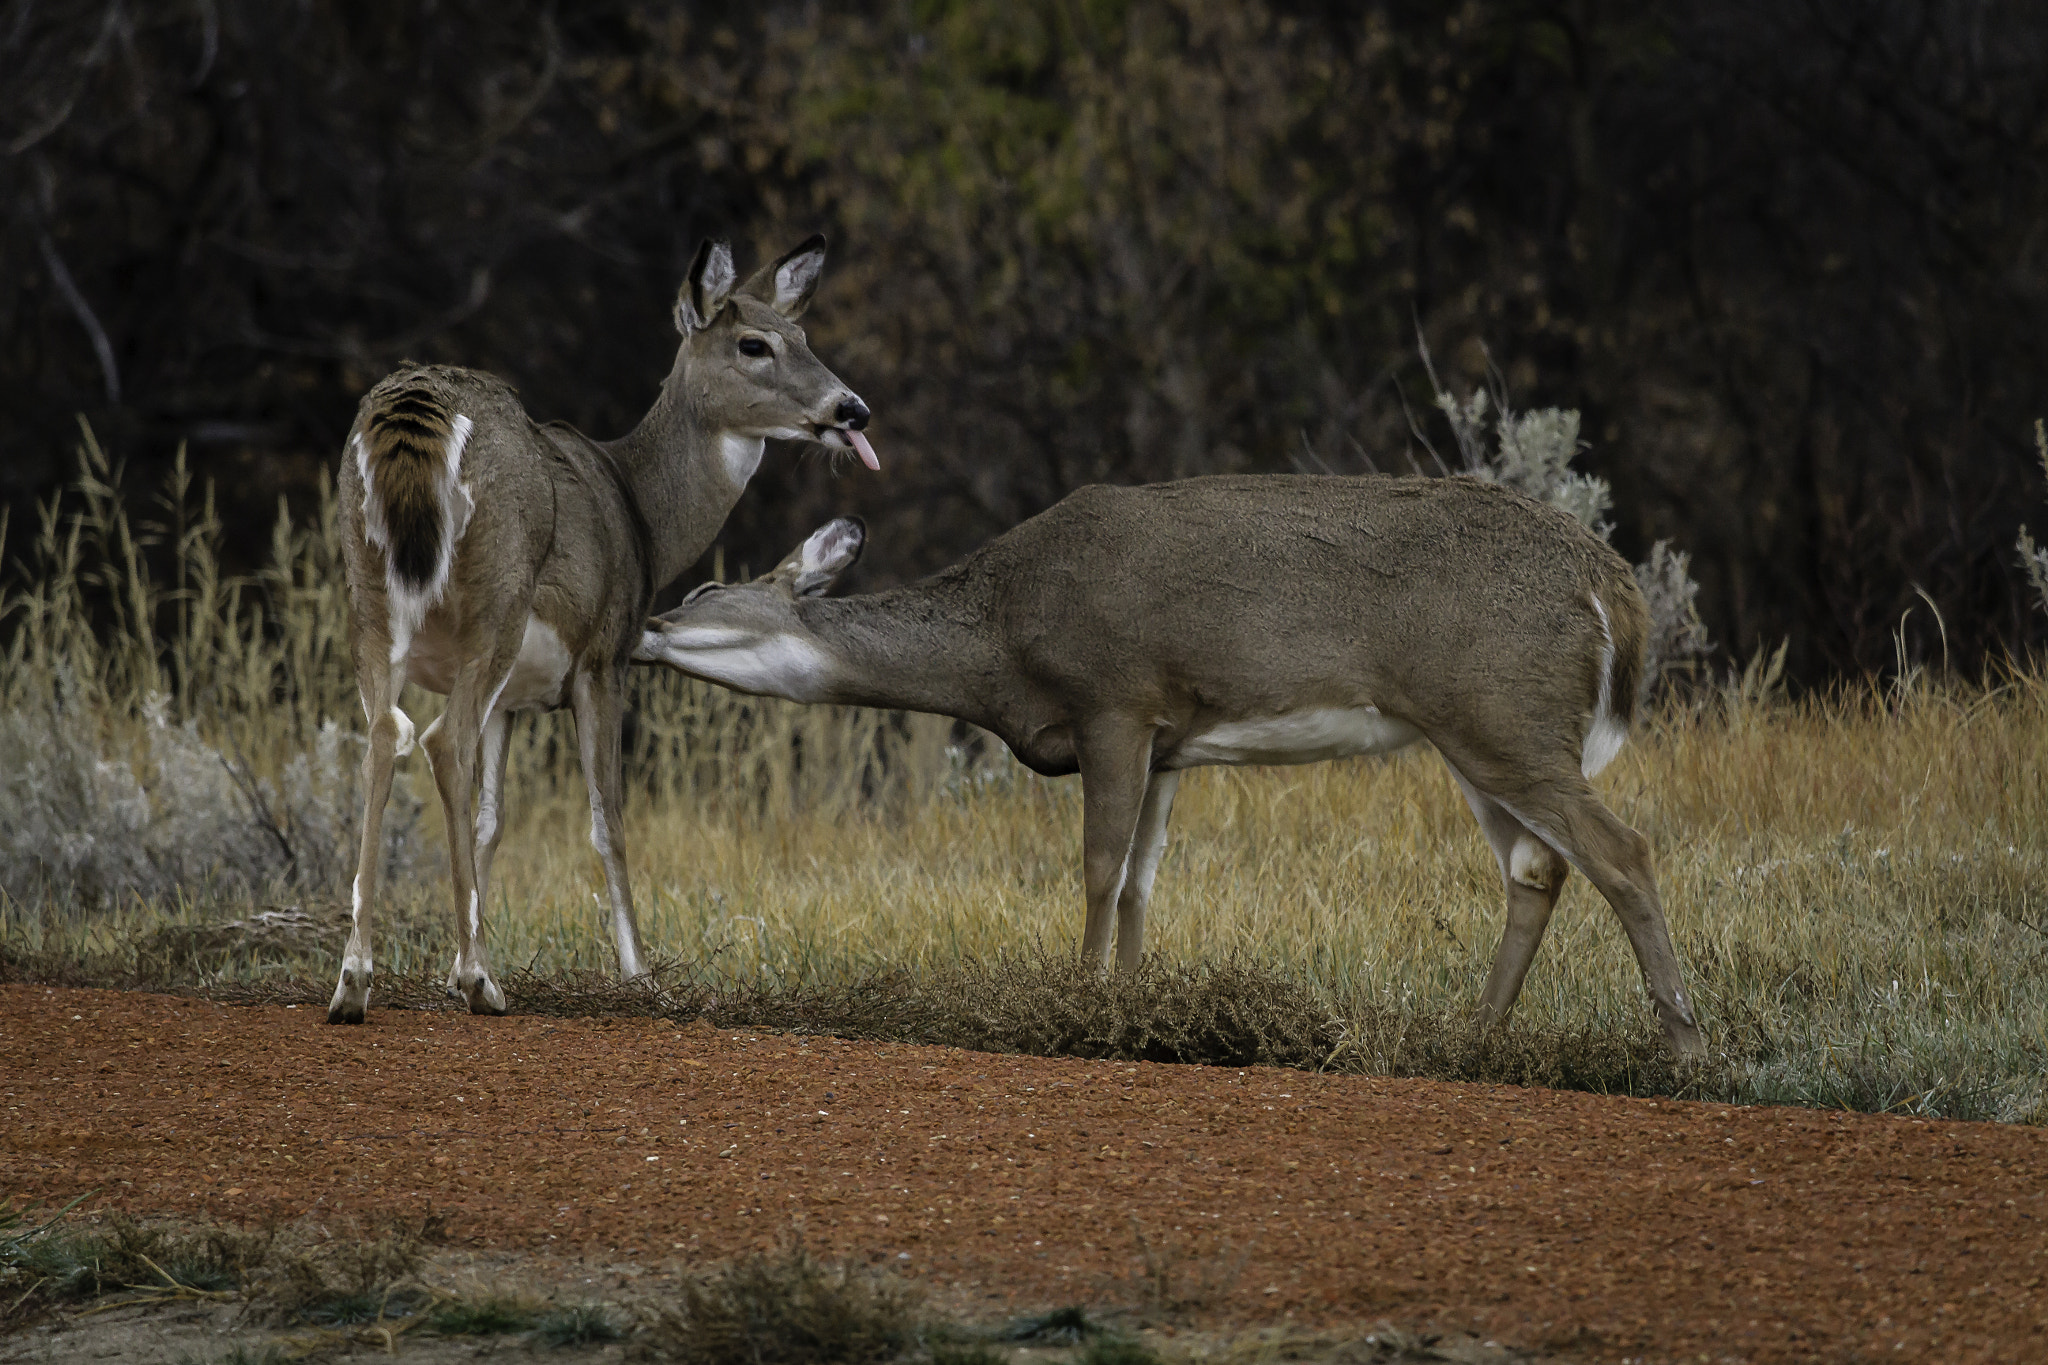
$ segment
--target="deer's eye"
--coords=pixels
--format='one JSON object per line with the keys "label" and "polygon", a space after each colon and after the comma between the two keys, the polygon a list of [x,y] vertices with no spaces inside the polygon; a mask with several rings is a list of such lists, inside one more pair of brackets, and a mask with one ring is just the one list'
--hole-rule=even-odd
{"label": "deer's eye", "polygon": [[741,354],[748,357],[758,358],[768,355],[770,351],[769,345],[762,339],[755,337],[745,337],[738,342],[738,349]]}

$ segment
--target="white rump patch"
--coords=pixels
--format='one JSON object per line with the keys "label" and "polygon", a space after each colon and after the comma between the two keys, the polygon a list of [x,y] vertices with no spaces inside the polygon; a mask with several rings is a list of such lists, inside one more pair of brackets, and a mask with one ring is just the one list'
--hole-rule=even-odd
{"label": "white rump patch", "polygon": [[1600,623],[1604,642],[1600,658],[1598,692],[1595,710],[1582,744],[1582,773],[1590,778],[1602,771],[1618,754],[1627,737],[1627,730],[1614,712],[1612,694],[1616,651],[1612,635],[1609,614],[1595,593],[1591,602]]}
{"label": "white rump patch", "polygon": [[1391,753],[1421,739],[1421,730],[1406,721],[1382,715],[1375,706],[1355,708],[1315,708],[1259,719],[1226,722],[1188,738],[1171,756],[1170,765],[1175,768],[1209,765],[1276,765],[1308,763],[1358,755]]}
{"label": "white rump patch", "polygon": [[716,439],[721,463],[727,475],[736,486],[744,487],[757,470],[765,450],[765,441],[762,437],[723,432]]}
{"label": "white rump patch", "polygon": [[460,480],[461,459],[473,430],[473,423],[466,415],[457,414],[453,419],[447,454],[447,480],[460,500],[459,505],[451,497],[448,508],[448,525],[451,531],[448,548],[451,560],[453,544],[463,538],[475,509],[474,497],[468,484]]}

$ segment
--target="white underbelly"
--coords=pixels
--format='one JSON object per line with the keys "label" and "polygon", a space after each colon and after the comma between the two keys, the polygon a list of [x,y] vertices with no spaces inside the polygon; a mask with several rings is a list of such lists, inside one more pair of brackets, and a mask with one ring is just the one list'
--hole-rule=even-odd
{"label": "white underbelly", "polygon": [[[573,658],[553,629],[531,613],[526,620],[520,651],[496,698],[496,707],[507,711],[552,707],[562,703]],[[432,616],[412,639],[406,656],[408,680],[430,691],[446,696],[463,661],[453,646],[453,632],[438,629]]]}
{"label": "white underbelly", "polygon": [[1273,765],[1300,764],[1361,755],[1390,753],[1421,739],[1421,731],[1408,722],[1382,715],[1374,706],[1355,708],[1317,708],[1257,719],[1225,722],[1187,738],[1170,758],[1171,768],[1211,765]]}

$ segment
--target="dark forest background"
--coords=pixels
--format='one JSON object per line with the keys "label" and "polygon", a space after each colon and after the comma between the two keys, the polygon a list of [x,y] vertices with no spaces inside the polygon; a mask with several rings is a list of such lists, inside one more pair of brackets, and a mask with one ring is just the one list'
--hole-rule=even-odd
{"label": "dark forest background", "polygon": [[[308,507],[364,389],[403,356],[491,368],[518,384],[533,414],[615,436],[648,404],[674,353],[670,302],[699,237],[731,236],[745,268],[821,229],[834,252],[807,326],[817,353],[870,401],[885,475],[835,474],[818,452],[773,452],[723,537],[727,560],[766,564],[825,516],[852,510],[871,522],[868,587],[929,570],[1082,484],[1235,470],[1435,468],[1409,420],[1448,448],[1415,348],[1418,326],[1453,388],[1483,384],[1490,355],[1519,405],[1581,408],[1591,470],[1613,481],[1617,544],[1636,559],[1659,537],[1691,552],[1707,626],[1735,657],[1790,639],[1791,674],[1808,681],[1892,666],[1894,629],[1923,592],[1940,608],[1953,661],[1969,671],[2043,639],[2012,547],[2021,521],[2048,522],[2031,424],[2048,410],[2042,318],[2048,280],[2048,9],[2034,0],[1685,0],[1241,5],[1223,0],[659,5],[623,0],[9,0],[0,11],[0,489],[16,525],[70,474],[80,414],[147,489],[184,443],[257,554],[281,494]],[[1923,605],[1906,630],[1910,649],[1938,658],[1937,627]]]}

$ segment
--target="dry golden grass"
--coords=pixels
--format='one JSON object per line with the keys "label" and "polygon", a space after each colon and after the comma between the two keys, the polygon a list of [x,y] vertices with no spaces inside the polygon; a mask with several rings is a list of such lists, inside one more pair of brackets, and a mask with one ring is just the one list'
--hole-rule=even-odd
{"label": "dry golden grass", "polygon": [[[1708,1089],[1732,1097],[2041,1121],[2048,1116],[2048,847],[2048,676],[2020,667],[1994,687],[1939,680],[1909,668],[1896,680],[1788,702],[1761,660],[1743,675],[1658,711],[1600,781],[1615,809],[1653,841],[1672,929],[1720,1065]],[[941,720],[760,703],[650,670],[638,678],[626,846],[647,941],[654,951],[751,992],[835,987],[890,970],[937,982],[966,965],[1066,953],[1079,935],[1079,781],[1038,779]],[[1520,1003],[1512,1065],[1457,1024],[1476,998],[1501,925],[1499,876],[1453,783],[1427,750],[1292,769],[1195,771],[1183,784],[1147,941],[1168,962],[1257,964],[1294,981],[1338,1022],[1342,1065],[1632,1086],[1654,1031],[1619,924],[1581,878],[1571,882]],[[329,722],[360,726],[342,639],[332,521],[277,536],[277,567],[258,585],[221,585],[203,516],[190,518],[178,569],[186,589],[148,581],[115,501],[99,493],[72,535],[61,513],[47,520],[35,576],[5,599],[15,625],[0,696],[17,747],[72,726],[77,753],[14,762],[129,762],[157,820],[198,800],[151,767],[151,735],[181,722],[244,773],[206,828],[267,820],[283,839],[352,848],[352,782],[291,789],[284,775]],[[527,719],[517,731],[487,937],[500,967],[547,973],[606,970],[613,961],[567,716]],[[88,898],[47,870],[25,895],[19,848],[1,941],[19,961],[112,963],[163,926],[222,919],[263,899],[331,907],[341,884],[310,851],[247,876],[124,891],[103,871]],[[378,938],[379,970],[432,977],[452,947],[447,887],[435,872],[440,816],[430,808]],[[289,975],[324,993],[339,935],[292,955],[229,955],[195,969],[194,981]],[[405,703],[423,725],[438,701],[412,692]],[[416,755],[401,781],[430,790]]]}

